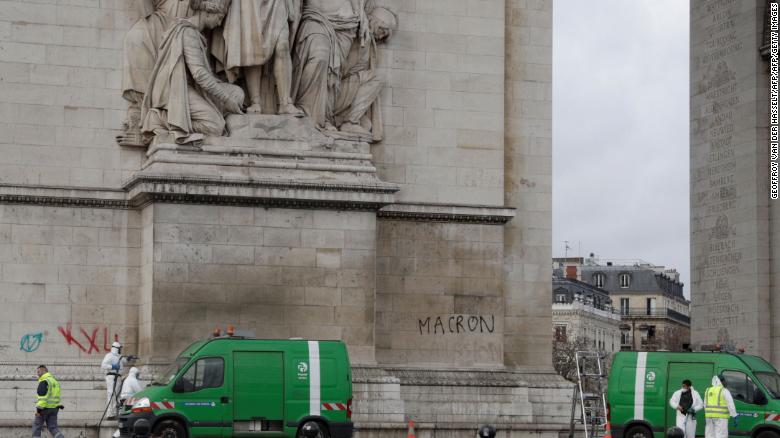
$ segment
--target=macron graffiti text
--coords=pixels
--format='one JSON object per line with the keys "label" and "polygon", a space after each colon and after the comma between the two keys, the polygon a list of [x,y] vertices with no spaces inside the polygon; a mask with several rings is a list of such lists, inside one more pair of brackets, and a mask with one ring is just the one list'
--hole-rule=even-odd
{"label": "macron graffiti text", "polygon": [[495,329],[495,315],[490,315],[489,317],[469,315],[452,315],[448,316],[426,317],[428,318],[418,320],[418,327],[421,335],[426,334],[441,334],[482,333],[493,333]]}

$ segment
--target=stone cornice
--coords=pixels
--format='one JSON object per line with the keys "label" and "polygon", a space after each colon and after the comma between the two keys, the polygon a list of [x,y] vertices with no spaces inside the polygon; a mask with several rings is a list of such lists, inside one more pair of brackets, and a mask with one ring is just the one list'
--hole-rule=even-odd
{"label": "stone cornice", "polygon": [[511,208],[488,206],[478,206],[435,204],[409,203],[399,203],[386,206],[377,212],[378,219],[391,220],[418,221],[431,222],[452,222],[497,225],[503,225],[510,221],[515,215],[515,209]]}
{"label": "stone cornice", "polygon": [[377,211],[377,219],[432,222],[449,222],[496,225],[507,224],[515,215],[515,209],[502,207],[412,203],[393,203],[393,195],[400,189],[399,185],[384,183],[354,183],[284,180],[256,180],[139,174],[127,181],[121,189],[105,189],[82,187],[66,187],[27,185],[0,185],[0,204],[17,204],[59,207],[126,209],[138,209],[155,202],[173,203],[258,206],[285,208],[315,208],[368,211]]}
{"label": "stone cornice", "polygon": [[134,208],[127,199],[126,194],[123,190],[102,189],[78,187],[64,187],[29,185],[10,185],[0,184],[0,204],[20,204],[62,207],[99,208],[124,209]]}
{"label": "stone cornice", "polygon": [[138,174],[123,186],[128,193],[128,197],[134,206],[139,207],[155,202],[261,206],[285,208],[317,208],[347,210],[375,211],[393,201],[393,195],[400,189],[397,185],[381,183],[325,182],[270,179],[266,180],[248,179],[207,178],[203,177]]}
{"label": "stone cornice", "polygon": [[326,182],[310,182],[291,180],[254,180],[219,178],[208,178],[193,176],[149,175],[137,175],[123,185],[123,189],[128,192],[140,184],[146,183],[161,184],[184,184],[202,186],[241,187],[274,189],[295,190],[308,190],[391,194],[399,191],[399,186],[385,183],[375,184],[334,183]]}
{"label": "stone cornice", "polygon": [[0,185],[0,204],[15,204],[60,207],[127,209],[137,209],[154,202],[176,203],[263,206],[286,208],[315,208],[375,211],[393,201],[393,194],[400,189],[397,185],[381,183],[375,184],[270,180],[247,180],[213,179],[198,177],[176,176],[139,175],[126,182],[122,189],[102,189],[79,187],[64,187],[29,185]]}

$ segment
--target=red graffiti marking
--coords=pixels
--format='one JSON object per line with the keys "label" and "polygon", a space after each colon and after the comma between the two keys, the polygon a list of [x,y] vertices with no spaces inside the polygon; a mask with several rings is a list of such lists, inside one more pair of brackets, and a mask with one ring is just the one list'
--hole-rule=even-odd
{"label": "red graffiti marking", "polygon": [[91,354],[94,348],[94,352],[101,352],[95,341],[97,337],[98,328],[95,328],[92,332],[92,337],[82,328],[80,328],[81,333],[82,333],[89,343],[89,348],[86,354]]}
{"label": "red graffiti marking", "polygon": [[[98,344],[98,336],[99,328],[94,328],[91,333],[91,334],[80,325],[79,330],[85,341],[86,341],[87,347],[81,342],[74,337],[71,323],[67,323],[65,327],[58,327],[58,330],[65,339],[66,343],[71,346],[74,346],[82,352],[87,354],[100,353],[101,349]],[[109,343],[108,327],[103,327],[103,346],[102,350],[105,352],[110,352],[111,350]],[[114,333],[114,340],[118,340],[118,335]]]}
{"label": "red graffiti marking", "polygon": [[65,337],[66,342],[70,345],[76,345],[82,352],[87,350],[72,336],[71,325],[69,322],[64,329],[62,326],[58,327],[58,331]]}

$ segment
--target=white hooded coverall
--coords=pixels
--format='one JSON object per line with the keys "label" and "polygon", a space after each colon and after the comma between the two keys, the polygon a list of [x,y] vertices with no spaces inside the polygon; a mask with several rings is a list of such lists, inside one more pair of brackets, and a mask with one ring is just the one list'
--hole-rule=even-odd
{"label": "white hooded coverall", "polygon": [[[729,433],[728,428],[729,419],[721,418],[706,418],[705,434],[705,438],[728,438]],[[733,418],[737,416],[737,412],[734,403],[733,399],[729,391],[724,387],[722,393],[727,405],[730,417]],[[721,381],[716,375],[712,379],[712,387],[718,387],[723,386]]]}
{"label": "white hooded coverall", "polygon": [[[678,408],[683,390],[679,388],[673,395],[669,403],[672,408],[676,410],[676,426],[684,431],[685,435],[685,438],[695,438],[697,421],[695,416],[682,414],[677,408]],[[699,393],[692,387],[688,390],[692,392],[692,404],[691,409],[697,412],[702,410],[704,407],[704,403]]]}
{"label": "white hooded coverall", "polygon": [[124,379],[120,395],[120,400],[124,401],[132,397],[136,393],[142,390],[141,384],[138,380],[138,376],[140,372],[137,367],[132,367],[129,371],[128,376]]}
{"label": "white hooded coverall", "polygon": [[119,343],[114,343],[111,348],[111,352],[106,354],[101,364],[101,368],[107,372],[106,377],[107,403],[111,403],[112,394],[116,395],[115,391],[119,391],[121,389],[119,388],[114,389],[114,385],[118,382],[118,376],[112,375],[111,373],[119,374],[122,366],[120,352],[120,347],[114,346]]}

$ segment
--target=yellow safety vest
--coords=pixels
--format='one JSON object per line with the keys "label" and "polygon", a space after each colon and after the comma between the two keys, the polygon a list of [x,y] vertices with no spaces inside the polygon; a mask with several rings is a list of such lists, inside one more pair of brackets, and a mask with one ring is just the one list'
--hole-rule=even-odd
{"label": "yellow safety vest", "polygon": [[714,386],[707,389],[705,396],[706,400],[705,413],[705,418],[729,419],[730,415],[727,403],[723,391],[723,386]]}
{"label": "yellow safety vest", "polygon": [[39,408],[57,408],[60,404],[60,386],[58,381],[48,372],[39,377],[38,382],[47,381],[47,393],[42,396],[37,396],[37,401],[36,406]]}

